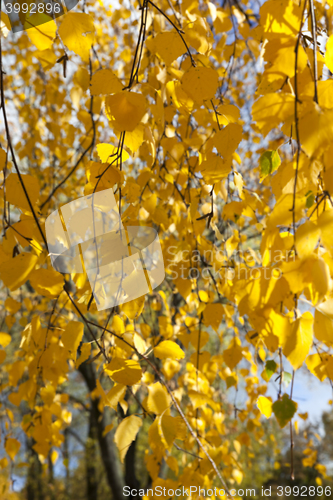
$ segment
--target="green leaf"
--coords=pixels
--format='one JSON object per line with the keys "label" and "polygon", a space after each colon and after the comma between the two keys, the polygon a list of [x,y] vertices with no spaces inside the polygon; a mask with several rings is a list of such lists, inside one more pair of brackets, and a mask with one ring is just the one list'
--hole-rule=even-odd
{"label": "green leaf", "polygon": [[275,415],[281,428],[285,427],[289,421],[290,422],[297,410],[298,405],[294,401],[290,400],[288,395],[284,394],[281,400],[276,401],[273,405],[272,408]]}
{"label": "green leaf", "polygon": [[272,376],[276,371],[277,369],[277,365],[274,360],[267,360],[265,367],[262,373],[262,375],[265,381],[269,381]]}
{"label": "green leaf", "polygon": [[281,160],[277,151],[273,150],[274,151],[265,151],[260,158],[260,179],[261,181],[268,175],[275,171],[280,166],[281,162]]}
{"label": "green leaf", "polygon": [[284,371],[282,375],[282,379],[283,381],[286,385],[288,388],[288,386],[291,382],[292,378],[292,374],[289,373]]}
{"label": "green leaf", "polygon": [[313,192],[311,190],[310,193],[305,196],[307,196],[306,201],[306,208],[310,208],[313,204],[315,199],[315,196]]}

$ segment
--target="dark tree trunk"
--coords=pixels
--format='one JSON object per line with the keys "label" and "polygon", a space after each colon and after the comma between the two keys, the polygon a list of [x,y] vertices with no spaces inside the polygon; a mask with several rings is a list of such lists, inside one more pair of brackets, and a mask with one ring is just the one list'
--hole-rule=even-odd
{"label": "dark tree trunk", "polygon": [[[99,403],[98,399],[93,399],[91,402],[91,409],[96,426],[96,433],[102,459],[108,483],[113,495],[113,500],[124,500],[123,491],[124,482],[118,464],[118,460],[113,443],[108,439],[108,435],[103,436],[104,424],[104,415],[99,411],[98,404]],[[96,387],[96,377],[92,365],[85,363],[80,365],[79,369],[85,381],[90,392],[92,392]]]}
{"label": "dark tree trunk", "polygon": [[68,433],[67,429],[65,429],[64,434],[64,457],[66,466],[65,487],[65,496],[66,500],[70,500],[70,473],[69,462],[68,441]]}
{"label": "dark tree trunk", "polygon": [[97,430],[96,426],[95,417],[93,410],[91,410],[89,418],[89,425],[88,438],[86,444],[85,454],[86,464],[87,491],[87,500],[98,500],[98,486],[96,466],[96,446]]}
{"label": "dark tree trunk", "polygon": [[27,500],[44,500],[43,486],[42,477],[42,467],[37,454],[33,449],[33,442],[30,438],[27,443],[27,447],[29,451],[30,455],[29,460],[29,467],[27,479],[26,490],[26,496]]}
{"label": "dark tree trunk", "polygon": [[130,486],[131,489],[138,489],[140,488],[140,484],[136,476],[135,471],[135,462],[136,440],[134,440],[130,446],[127,452],[125,459],[125,480],[126,486]]}
{"label": "dark tree trunk", "polygon": [[49,491],[50,500],[56,500],[55,484],[54,479],[54,474],[53,465],[51,457],[51,450],[48,456],[48,463],[49,477],[48,481]]}

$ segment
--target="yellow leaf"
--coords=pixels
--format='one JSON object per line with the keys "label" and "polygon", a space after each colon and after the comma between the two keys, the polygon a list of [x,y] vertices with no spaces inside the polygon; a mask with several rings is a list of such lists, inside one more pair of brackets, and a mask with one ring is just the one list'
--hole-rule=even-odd
{"label": "yellow leaf", "polygon": [[144,354],[146,352],[147,348],[146,342],[145,341],[138,333],[134,332],[133,337],[133,343],[135,347],[140,354]]}
{"label": "yellow leaf", "polygon": [[321,231],[321,235],[324,246],[331,252],[332,252],[333,244],[333,233],[332,229],[333,217],[333,209],[325,211],[321,214],[317,221],[318,227],[319,227]]}
{"label": "yellow leaf", "polygon": [[225,243],[225,247],[227,254],[228,257],[230,258],[234,251],[238,248],[240,241],[237,233],[234,233]]}
{"label": "yellow leaf", "polygon": [[149,386],[148,389],[147,407],[150,412],[160,415],[165,411],[169,409],[171,403],[171,399],[164,386],[162,386],[160,382],[156,382],[156,383]]}
{"label": "yellow leaf", "polygon": [[319,311],[327,317],[333,320],[333,299],[329,299],[316,306],[316,309]]}
{"label": "yellow leaf", "polygon": [[298,254],[302,259],[308,257],[312,255],[314,250],[317,245],[320,235],[320,230],[314,223],[310,221],[306,221],[305,223],[300,226],[297,230],[296,235],[296,249]]}
{"label": "yellow leaf", "polygon": [[105,372],[116,382],[120,384],[131,386],[138,383],[141,379],[142,373],[140,365],[137,361],[131,360],[125,360],[121,358],[114,357],[111,362],[104,367]]}
{"label": "yellow leaf", "polygon": [[89,57],[90,49],[95,40],[95,31],[93,19],[89,14],[74,12],[67,12],[63,19],[58,31],[63,42],[68,48],[81,57],[84,62],[89,62]]}
{"label": "yellow leaf", "polygon": [[[57,460],[59,455],[57,451],[55,450],[53,450],[51,454],[51,458],[52,464],[55,464]],[[29,465],[28,463],[27,465]]]}
{"label": "yellow leaf", "polygon": [[161,438],[162,442],[167,449],[170,449],[175,439],[184,439],[186,434],[186,426],[184,429],[184,423],[181,417],[173,417],[167,414],[163,414],[157,418],[158,428],[158,432]]}
{"label": "yellow leaf", "polygon": [[262,25],[265,33],[269,38],[279,37],[283,34],[284,36],[297,34],[299,30],[299,20],[301,12],[301,7],[299,4],[289,0],[282,0],[278,3],[272,2],[265,2],[260,9],[261,26]]}
{"label": "yellow leaf", "polygon": [[115,384],[110,390],[105,397],[105,404],[110,407],[113,408],[116,412],[119,401],[123,399],[126,393],[126,385],[119,384]]}
{"label": "yellow leaf", "polygon": [[188,395],[190,399],[192,405],[195,410],[198,408],[202,408],[204,405],[209,404],[214,410],[218,410],[218,406],[210,397],[205,394],[203,394],[193,390],[188,390]]}
{"label": "yellow leaf", "polygon": [[294,97],[292,94],[270,93],[259,98],[253,105],[252,110],[253,121],[257,122],[257,125],[265,136],[272,128],[277,127],[280,123],[285,121],[289,117],[293,115],[294,111]]}
{"label": "yellow leaf", "polygon": [[175,472],[176,476],[178,475],[179,467],[178,462],[176,458],[172,456],[169,456],[166,460],[166,462],[169,468]]}
{"label": "yellow leaf", "polygon": [[5,441],[5,449],[11,460],[15,460],[14,459],[20,449],[21,445],[20,442],[15,439],[11,438],[7,438]]}
{"label": "yellow leaf", "polygon": [[181,81],[182,85],[182,89],[196,102],[201,104],[204,100],[208,100],[214,98],[218,85],[218,74],[213,68],[199,67],[191,67],[183,76]]}
{"label": "yellow leaf", "polygon": [[43,401],[46,406],[51,406],[51,405],[53,402],[55,395],[55,388],[50,384],[48,384],[48,385],[40,389],[40,394]]}
{"label": "yellow leaf", "polygon": [[178,34],[172,31],[171,31],[158,34],[154,40],[154,45],[155,51],[162,60],[166,62],[167,65],[171,65],[172,62],[179,57],[186,51],[186,47]]}
{"label": "yellow leaf", "polygon": [[[6,352],[4,350],[0,350],[0,364],[3,363],[6,358]],[[0,335],[1,337],[1,332]]]}
{"label": "yellow leaf", "polygon": [[117,428],[114,438],[116,444],[120,454],[120,459],[122,463],[131,444],[134,441],[139,430],[142,425],[142,419],[134,415],[131,416],[124,418]]}
{"label": "yellow leaf", "polygon": [[133,154],[139,150],[139,148],[143,142],[145,129],[144,124],[139,123],[139,124],[133,131],[129,132],[129,131],[126,133],[124,142],[125,146],[129,148]]}
{"label": "yellow leaf", "polygon": [[0,264],[0,278],[3,282],[5,286],[9,288],[9,290],[13,291],[23,285],[27,280],[29,275],[35,266],[38,259],[36,255],[26,252],[22,252],[14,258],[12,258]]}
{"label": "yellow leaf", "polygon": [[[38,13],[40,14],[34,14],[27,19],[25,25],[30,28],[26,31],[31,41],[37,48],[37,49],[42,51],[48,49],[53,45],[53,41],[56,36],[57,26],[55,22],[50,17],[45,14]],[[31,26],[31,25],[36,26],[36,28]]]}
{"label": "yellow leaf", "polygon": [[210,303],[208,304],[207,304],[203,312],[203,321],[206,326],[210,326],[217,332],[220,326],[223,316],[224,311],[223,309],[223,305],[219,303]]}
{"label": "yellow leaf", "polygon": [[263,415],[267,418],[271,418],[269,417],[271,416],[273,411],[272,408],[272,403],[271,399],[268,398],[263,396],[259,396],[257,403],[258,408]]}
{"label": "yellow leaf", "polygon": [[175,342],[168,340],[164,341],[162,341],[158,346],[154,348],[154,353],[157,358],[162,359],[170,358],[175,359],[182,359],[186,356],[184,352]]}
{"label": "yellow leaf", "polygon": [[283,348],[283,352],[294,369],[296,370],[301,367],[307,356],[311,348],[313,340],[313,315],[309,312],[305,312],[303,316],[295,321],[292,327],[290,335],[287,337],[286,342]]}
{"label": "yellow leaf", "polygon": [[320,355],[316,353],[317,354],[309,355],[306,359],[306,365],[309,371],[314,375],[321,381],[325,380],[325,378],[327,378],[328,373],[326,364],[323,362]]}
{"label": "yellow leaf", "polygon": [[234,153],[242,139],[242,129],[241,125],[235,123],[231,123],[221,130],[216,133],[214,137],[214,144],[219,153],[225,158],[230,156]]}
{"label": "yellow leaf", "polygon": [[81,345],[80,352],[81,350],[80,355],[76,362],[76,369],[85,361],[90,357],[91,349],[91,343],[84,343]]}
{"label": "yellow leaf", "polygon": [[7,154],[5,150],[1,148],[0,149],[0,170],[1,170],[5,167],[7,156]]}
{"label": "yellow leaf", "polygon": [[90,80],[90,75],[87,69],[82,67],[78,69],[73,77],[73,83],[80,86],[84,92],[89,88]]}
{"label": "yellow leaf", "polygon": [[[118,155],[118,149],[115,145],[105,143],[101,143],[96,146],[98,155],[102,162],[111,164],[117,157]],[[129,158],[129,154],[123,149],[121,153],[121,157],[123,163],[125,161]],[[113,163],[115,164],[120,163],[120,159]]]}
{"label": "yellow leaf", "polygon": [[231,162],[223,160],[221,157],[213,153],[207,155],[207,159],[202,162],[196,169],[201,172],[204,179],[206,183],[211,184],[223,179],[227,177],[231,171]]}
{"label": "yellow leaf", "polygon": [[143,296],[128,302],[122,305],[121,309],[126,316],[130,319],[132,320],[136,319],[140,316],[143,309],[144,304],[145,300],[145,296]]}
{"label": "yellow leaf", "polygon": [[[22,209],[30,211],[31,210],[27,200],[27,198],[21,185],[18,174],[12,173],[6,178],[6,198],[8,202]],[[21,175],[22,180],[30,200],[33,206],[34,206],[39,196],[39,184],[37,178],[30,175],[22,174]]]}
{"label": "yellow leaf", "polygon": [[112,165],[105,163],[96,162],[90,161],[86,169],[86,173],[89,184],[86,185],[86,188],[90,188],[92,190],[89,193],[93,191],[99,179],[98,189],[102,190],[112,188],[115,184],[120,182],[121,178],[121,172],[117,169],[116,164]]}
{"label": "yellow leaf", "polygon": [[114,425],[113,423],[112,423],[108,425],[104,428],[103,432],[102,436],[103,434],[103,437],[107,434],[113,429]]}
{"label": "yellow leaf", "polygon": [[57,59],[56,55],[52,49],[45,49],[47,50],[39,51],[35,51],[34,53],[34,57],[37,58],[41,65],[44,71],[46,71],[53,67],[56,63]]}
{"label": "yellow leaf", "polygon": [[241,361],[243,357],[241,345],[240,340],[236,338],[232,340],[230,345],[228,349],[226,349],[223,353],[223,358],[228,367],[232,370],[234,369],[237,364]]}
{"label": "yellow leaf", "polygon": [[332,72],[333,72],[333,35],[331,35],[328,39],[326,43],[325,63],[328,69]]}
{"label": "yellow leaf", "polygon": [[6,38],[11,30],[11,24],[8,15],[4,12],[2,10],[1,15],[1,24],[0,28],[1,32],[0,34],[4,36],[4,38]]}
{"label": "yellow leaf", "polygon": [[236,469],[235,468],[232,472],[232,476],[236,481],[240,485],[243,479],[243,474],[240,470]]}
{"label": "yellow leaf", "polygon": [[104,95],[113,94],[122,90],[123,86],[121,82],[113,72],[109,69],[101,69],[96,72],[92,77],[91,81],[90,88],[91,95]]}
{"label": "yellow leaf", "polygon": [[[313,156],[318,150],[320,148],[326,147],[333,142],[333,110],[322,110],[315,102],[311,101],[306,103],[305,103],[299,117],[299,134],[302,147],[309,157]],[[295,137],[295,133],[293,129],[293,137]],[[316,133],[320,130],[320,134]]]}
{"label": "yellow leaf", "polygon": [[226,104],[218,106],[217,110],[220,115],[219,116],[219,123],[223,125],[228,125],[229,123],[233,123],[237,121],[240,117],[240,112],[238,108],[234,105],[231,105]]}
{"label": "yellow leaf", "polygon": [[8,333],[2,332],[0,332],[0,345],[5,348],[6,347],[8,346],[11,341],[11,337]]}
{"label": "yellow leaf", "polygon": [[35,290],[39,294],[47,297],[52,298],[56,297],[62,292],[64,284],[64,279],[62,275],[58,272],[52,269],[47,269],[42,268],[34,270],[30,273],[29,280],[31,285]]}
{"label": "yellow leaf", "polygon": [[70,321],[67,325],[61,339],[64,346],[70,353],[72,355],[70,356],[75,362],[77,355],[77,350],[80,343],[82,339],[84,330],[84,324],[80,322],[74,321]]}
{"label": "yellow leaf", "polygon": [[145,97],[141,94],[125,91],[123,91],[107,97],[105,101],[105,108],[108,119],[113,121],[114,124],[119,131],[133,131],[140,122],[146,111],[146,102]]}
{"label": "yellow leaf", "polygon": [[15,314],[16,313],[20,310],[21,306],[21,303],[11,297],[8,297],[5,302],[5,307],[11,314]]}

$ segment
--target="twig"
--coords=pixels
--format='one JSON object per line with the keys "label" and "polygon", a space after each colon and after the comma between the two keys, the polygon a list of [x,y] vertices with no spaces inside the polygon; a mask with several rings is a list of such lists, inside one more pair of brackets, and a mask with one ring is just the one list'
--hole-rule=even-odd
{"label": "twig", "polygon": [[[6,133],[9,148],[11,152],[12,160],[22,188],[32,214],[43,240],[47,249],[47,242],[44,234],[42,230],[38,219],[29,196],[27,191],[19,168],[17,163],[15,154],[11,139],[7,117],[5,101],[4,90],[4,86],[3,75],[4,73],[2,63],[2,41],[0,36],[0,82],[1,86],[0,90],[1,100],[1,104],[3,115]],[[0,14],[1,12],[1,5],[0,7]]]}
{"label": "twig", "polygon": [[184,32],[178,28],[168,16],[158,7],[150,0],[148,0],[148,4],[149,3],[166,18],[171,25],[175,28],[178,34],[181,38],[186,48],[190,58],[193,67],[196,67],[196,64],[191,53],[187,44],[183,36]]}
{"label": "twig", "polygon": [[[294,471],[294,447],[293,428],[293,422],[291,419],[290,424],[290,448],[291,462],[290,477],[293,482],[295,478]],[[293,396],[294,381],[295,375],[295,370],[293,370],[290,398],[291,400]]]}
{"label": "twig", "polygon": [[317,84],[318,78],[317,57],[317,44],[316,23],[315,12],[314,8],[314,4],[313,0],[309,0],[310,5],[311,21],[311,25],[313,40],[313,53],[314,75],[314,100],[318,105],[318,97]]}
{"label": "twig", "polygon": [[301,17],[301,23],[296,43],[295,50],[295,105],[294,109],[295,117],[295,127],[297,147],[296,168],[294,183],[293,192],[293,204],[291,210],[293,213],[293,230],[294,244],[296,244],[296,216],[295,212],[296,204],[296,193],[297,183],[298,177],[299,163],[301,148],[299,132],[298,121],[298,110],[297,108],[299,100],[298,95],[297,67],[298,65],[298,50],[300,42],[303,23],[304,14],[307,2],[307,0],[305,0]]}

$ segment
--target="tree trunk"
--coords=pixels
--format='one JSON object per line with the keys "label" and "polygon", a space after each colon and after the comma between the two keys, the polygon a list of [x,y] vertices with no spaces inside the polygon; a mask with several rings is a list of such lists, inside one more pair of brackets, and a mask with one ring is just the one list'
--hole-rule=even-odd
{"label": "tree trunk", "polygon": [[96,447],[97,429],[93,411],[91,409],[89,419],[89,429],[85,452],[86,464],[87,493],[87,500],[98,500],[98,486],[96,466]]}
{"label": "tree trunk", "polygon": [[26,495],[27,500],[44,500],[43,486],[42,475],[42,468],[37,453],[32,449],[33,441],[30,439],[28,439],[27,446],[28,450],[30,450],[29,467],[26,488]]}
{"label": "tree trunk", "polygon": [[[107,478],[108,483],[113,495],[113,500],[123,500],[123,491],[124,481],[121,475],[121,471],[119,469],[118,462],[113,443],[108,440],[108,435],[103,436],[104,424],[104,415],[99,411],[98,404],[99,403],[98,399],[93,399],[91,402],[91,409],[96,426],[96,433],[101,455]],[[96,377],[92,365],[85,363],[80,365],[79,369],[85,381],[90,392],[92,392],[96,387]]]}

